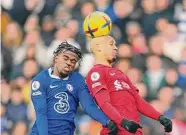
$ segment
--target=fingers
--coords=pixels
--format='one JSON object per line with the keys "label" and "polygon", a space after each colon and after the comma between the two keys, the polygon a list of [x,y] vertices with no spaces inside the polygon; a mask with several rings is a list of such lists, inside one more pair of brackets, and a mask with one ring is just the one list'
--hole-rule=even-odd
{"label": "fingers", "polygon": [[170,127],[166,128],[165,127],[165,132],[171,132],[172,130],[172,128]]}
{"label": "fingers", "polygon": [[171,132],[172,130],[172,122],[170,120],[165,126],[165,132]]}
{"label": "fingers", "polygon": [[142,128],[141,129],[143,128],[139,123],[138,128]]}
{"label": "fingers", "polygon": [[172,125],[169,125],[165,126],[165,132],[171,132],[172,130]]}

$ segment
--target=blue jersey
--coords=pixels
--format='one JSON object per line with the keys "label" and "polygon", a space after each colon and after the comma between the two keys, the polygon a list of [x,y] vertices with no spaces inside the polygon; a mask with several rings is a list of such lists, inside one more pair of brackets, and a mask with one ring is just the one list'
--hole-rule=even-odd
{"label": "blue jersey", "polygon": [[107,121],[109,120],[107,116],[98,108],[89,92],[84,79],[80,74],[76,72],[72,72],[67,78],[61,79],[51,74],[53,72],[53,68],[40,72],[33,80],[31,87],[32,89],[31,94],[31,98],[35,109],[36,115],[36,120],[30,132],[30,135],[73,135],[75,128],[74,120],[79,102],[86,113],[96,120],[100,122],[102,125],[106,125]]}

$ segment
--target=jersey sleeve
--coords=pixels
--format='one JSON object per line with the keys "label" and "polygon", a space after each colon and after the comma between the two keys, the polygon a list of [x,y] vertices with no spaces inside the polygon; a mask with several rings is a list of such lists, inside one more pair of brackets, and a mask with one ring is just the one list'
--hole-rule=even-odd
{"label": "jersey sleeve", "polygon": [[85,82],[86,81],[82,81],[80,85],[80,87],[78,93],[78,97],[81,105],[85,112],[94,119],[102,124],[102,125],[106,126],[107,123],[109,119],[98,107],[93,98],[90,94],[88,90],[88,88]]}
{"label": "jersey sleeve", "polygon": [[36,114],[36,123],[39,134],[40,135],[48,135],[48,128],[47,111],[46,94],[46,89],[44,81],[46,79],[41,75],[37,75],[39,76],[36,76],[33,80],[31,84],[31,99],[33,103]]}
{"label": "jersey sleeve", "polygon": [[129,79],[128,77],[128,81],[133,91],[136,102],[137,108],[139,112],[146,116],[151,118],[155,120],[157,120],[161,114],[147,102],[139,95],[139,91],[137,87],[135,87]]}
{"label": "jersey sleeve", "polygon": [[105,73],[104,70],[95,69],[91,71],[90,72],[87,77],[87,83],[89,90],[94,98],[96,102],[103,112],[112,120],[118,124],[120,124],[123,118],[122,116],[115,107],[111,105],[110,98],[109,91],[108,91],[106,79],[107,79],[106,74],[103,73]]}
{"label": "jersey sleeve", "polygon": [[136,98],[138,111],[144,115],[151,118],[155,120],[158,120],[159,116],[161,115],[160,112],[159,112],[154,108],[146,101],[142,98],[140,96],[136,91],[135,98]]}
{"label": "jersey sleeve", "polygon": [[102,89],[106,89],[106,77],[103,71],[98,69],[93,69],[95,70],[90,71],[90,73],[88,74],[86,79],[87,85],[89,89],[89,90],[93,97]]}

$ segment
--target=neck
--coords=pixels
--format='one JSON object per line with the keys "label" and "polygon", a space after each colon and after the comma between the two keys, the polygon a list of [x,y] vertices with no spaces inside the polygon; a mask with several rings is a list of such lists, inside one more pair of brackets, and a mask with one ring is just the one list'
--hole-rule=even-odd
{"label": "neck", "polygon": [[59,72],[55,66],[54,67],[54,72],[53,70],[52,75],[56,76],[62,79],[63,78],[65,78],[69,75],[67,74],[63,74]]}
{"label": "neck", "polygon": [[108,61],[103,59],[100,57],[96,57],[96,64],[99,64],[107,66],[112,67],[112,64],[108,62]]}
{"label": "neck", "polygon": [[55,66],[54,67],[54,71],[53,69],[52,75],[59,77],[60,77],[59,73]]}

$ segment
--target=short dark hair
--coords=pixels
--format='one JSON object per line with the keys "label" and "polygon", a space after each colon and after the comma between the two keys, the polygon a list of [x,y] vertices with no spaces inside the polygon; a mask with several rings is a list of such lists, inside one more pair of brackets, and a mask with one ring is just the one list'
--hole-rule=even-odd
{"label": "short dark hair", "polygon": [[66,41],[65,41],[61,43],[56,49],[53,53],[54,57],[61,53],[62,51],[67,50],[75,53],[76,55],[77,53],[78,58],[81,59],[82,59],[82,54],[81,50],[74,46],[70,44]]}

